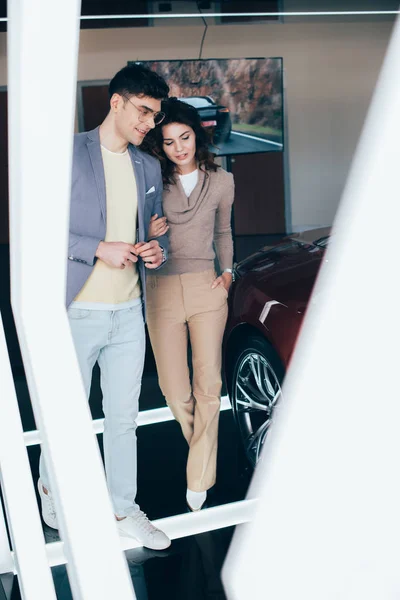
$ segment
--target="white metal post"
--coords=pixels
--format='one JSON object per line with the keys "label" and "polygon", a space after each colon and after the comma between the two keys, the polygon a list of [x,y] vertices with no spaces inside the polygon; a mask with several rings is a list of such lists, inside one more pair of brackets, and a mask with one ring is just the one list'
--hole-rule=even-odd
{"label": "white metal post", "polygon": [[[55,600],[56,597],[45,548],[45,542],[37,505],[25,443],[12,374],[7,349],[2,320],[0,317],[0,367],[2,391],[0,398],[0,477],[13,546],[16,569],[19,575],[19,586],[24,600]],[[0,547],[1,551],[0,573],[15,571],[10,551],[5,557],[5,545],[7,541],[7,535],[3,538],[3,516],[0,506]]]}
{"label": "white metal post", "polygon": [[74,598],[84,600],[132,599],[134,594],[125,559],[122,553],[105,481],[100,455],[92,429],[90,413],[85,396],[64,304],[66,271],[72,148],[76,86],[80,1],[56,2],[52,0],[9,0],[8,5],[8,61],[9,95],[11,268],[12,304],[31,398],[49,473],[68,564],[68,571]]}
{"label": "white metal post", "polygon": [[[4,513],[1,501],[0,504],[0,575],[6,573],[14,571],[14,561],[11,553],[11,549],[8,540],[7,530],[6,526]],[[0,373],[4,372],[3,371],[3,367],[2,360],[3,353],[0,348]],[[0,459],[0,479],[1,477],[1,457]],[[1,403],[0,404],[0,410],[2,410]]]}
{"label": "white metal post", "polygon": [[[0,503],[0,574],[11,572],[14,570],[14,561],[11,554],[11,550],[8,541],[7,531],[6,526],[4,514],[1,502]],[[0,477],[1,475],[1,465],[0,467]],[[0,371],[1,373],[1,366]]]}
{"label": "white metal post", "polygon": [[249,494],[259,496],[258,509],[251,524],[236,532],[223,572],[223,578],[230,599],[283,600],[294,598],[313,600],[393,600],[400,597],[400,493],[399,470],[400,444],[399,343],[400,336],[399,285],[399,240],[397,229],[400,222],[399,166],[400,102],[400,25],[397,21],[335,222],[331,243],[325,258],[284,387],[283,398]]}

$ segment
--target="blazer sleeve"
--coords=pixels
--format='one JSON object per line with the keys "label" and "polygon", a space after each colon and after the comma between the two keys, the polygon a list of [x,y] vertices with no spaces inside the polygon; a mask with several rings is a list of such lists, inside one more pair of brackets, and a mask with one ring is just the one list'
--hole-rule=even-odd
{"label": "blazer sleeve", "polygon": [[[74,146],[72,172],[71,199],[71,205],[69,219],[68,259],[77,262],[93,266],[97,260],[95,256],[98,245],[105,238],[101,237],[101,230],[98,235],[92,236],[82,235],[73,230],[76,228],[80,231],[80,227],[77,227],[77,219],[81,220],[83,208],[74,212],[74,218],[72,218],[72,208],[74,197],[82,185],[87,186],[86,178],[82,181],[81,176],[88,164],[89,158],[87,147],[87,133],[82,134],[76,134],[74,137]],[[89,188],[85,187],[85,194]]]}
{"label": "blazer sleeve", "polygon": [[95,255],[99,244],[102,239],[88,236],[84,236],[76,234],[70,231],[69,234],[68,259],[76,262],[80,262],[88,265],[93,266],[97,260]]}
{"label": "blazer sleeve", "polygon": [[[156,188],[156,193],[154,197],[154,202],[151,213],[152,215],[156,214],[160,217],[164,216],[163,207],[163,185],[160,167],[158,163],[158,180]],[[168,256],[169,242],[168,233],[156,238],[159,243],[159,245],[163,248],[166,259],[168,260]],[[161,268],[166,261],[157,268]]]}

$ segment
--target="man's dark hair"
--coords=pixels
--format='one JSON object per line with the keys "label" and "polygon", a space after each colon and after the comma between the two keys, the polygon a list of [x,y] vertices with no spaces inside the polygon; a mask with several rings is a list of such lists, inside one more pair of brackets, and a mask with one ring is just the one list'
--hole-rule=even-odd
{"label": "man's dark hair", "polygon": [[114,76],[109,85],[109,98],[115,93],[122,95],[134,95],[139,96],[143,95],[157,99],[163,99],[167,97],[169,92],[169,87],[163,78],[154,71],[140,64],[135,63],[124,67]]}

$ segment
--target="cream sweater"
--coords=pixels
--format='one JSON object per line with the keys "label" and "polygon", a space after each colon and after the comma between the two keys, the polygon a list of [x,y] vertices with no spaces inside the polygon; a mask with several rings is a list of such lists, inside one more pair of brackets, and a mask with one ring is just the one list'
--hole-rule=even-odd
{"label": "cream sweater", "polygon": [[[135,244],[137,217],[137,196],[136,181],[130,156],[128,151],[122,154],[111,152],[105,148],[101,147],[105,176],[107,212],[107,223],[105,241],[119,241]],[[90,276],[75,300],[79,302],[113,305],[123,304],[141,296],[141,290],[138,270],[136,264],[124,269],[119,269],[112,267],[98,259]]]}
{"label": "cream sweater", "polygon": [[214,172],[200,170],[197,184],[188,199],[178,177],[176,184],[170,186],[164,191],[163,204],[164,213],[168,220],[169,228],[169,258],[163,267],[158,271],[157,275],[170,275],[204,271],[213,267],[216,252],[221,270],[232,267],[233,255],[233,246],[231,226],[231,213],[234,196],[234,182],[232,174],[221,169]]}

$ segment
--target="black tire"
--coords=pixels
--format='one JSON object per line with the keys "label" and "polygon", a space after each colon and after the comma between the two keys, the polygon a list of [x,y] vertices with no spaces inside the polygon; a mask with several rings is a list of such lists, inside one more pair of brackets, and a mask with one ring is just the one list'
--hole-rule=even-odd
{"label": "black tire", "polygon": [[240,345],[236,346],[229,354],[226,367],[228,392],[239,433],[247,459],[254,468],[257,464],[273,415],[274,408],[281,395],[281,387],[285,373],[281,360],[271,344],[264,338],[256,334],[250,334],[240,341]]}

